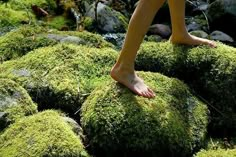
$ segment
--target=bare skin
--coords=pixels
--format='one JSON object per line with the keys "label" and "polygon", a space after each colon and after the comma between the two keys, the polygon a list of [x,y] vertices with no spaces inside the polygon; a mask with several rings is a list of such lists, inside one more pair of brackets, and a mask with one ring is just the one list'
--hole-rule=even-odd
{"label": "bare skin", "polygon": [[[117,61],[113,67],[110,74],[113,79],[124,85],[136,94],[147,98],[151,98],[155,97],[155,93],[148,87],[140,77],[138,77],[134,69],[134,64],[137,52],[144,37],[156,13],[160,8],[164,4],[165,0],[140,0],[138,5],[130,21],[129,25],[124,44],[119,57]],[[169,41],[175,44],[200,45],[207,45],[211,47],[216,47],[216,44],[212,41],[205,39],[200,38],[190,35],[187,31],[185,25],[185,0],[168,0],[171,15],[172,27],[172,35]]]}

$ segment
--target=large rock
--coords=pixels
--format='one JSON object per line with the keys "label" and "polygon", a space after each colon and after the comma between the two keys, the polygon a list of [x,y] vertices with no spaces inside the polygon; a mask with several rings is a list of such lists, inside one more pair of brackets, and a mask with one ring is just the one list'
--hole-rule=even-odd
{"label": "large rock", "polygon": [[208,16],[211,28],[211,30],[219,30],[228,34],[234,38],[235,40],[236,38],[236,34],[235,30],[236,26],[236,1],[234,0],[216,0],[210,5],[207,11],[207,16]]}
{"label": "large rock", "polygon": [[[212,48],[205,46],[192,47],[188,46],[174,45],[168,42],[164,43],[145,43],[141,48],[137,57],[136,67],[138,71],[139,70],[158,72],[164,73],[165,75],[177,77],[186,82],[202,97],[207,101],[212,114],[210,115],[212,116],[210,128],[212,129],[214,133],[221,134],[225,133],[230,134],[230,133],[235,134],[236,130],[236,103],[235,99],[236,91],[236,49],[219,43],[217,44],[217,48]],[[216,132],[213,130],[219,130]]]}
{"label": "large rock", "polygon": [[67,157],[90,157],[85,150],[83,145],[79,136],[78,136],[72,131],[72,127],[64,121],[63,117],[58,114],[57,112],[53,111],[45,111],[29,117],[23,118],[18,121],[5,130],[0,136],[0,157],[12,157],[23,156],[21,157],[30,156],[36,156]]}
{"label": "large rock", "polygon": [[35,49],[42,47],[58,44],[56,43],[72,43],[78,45],[86,45],[89,47],[111,47],[111,44],[110,44],[104,40],[103,40],[102,36],[95,34],[90,33],[85,31],[83,32],[61,31],[52,31],[51,29],[50,34],[48,29],[40,27],[34,26],[23,26],[21,27],[8,33],[0,38],[0,55],[1,61],[7,61],[5,60],[15,59],[20,57]]}
{"label": "large rock", "polygon": [[137,96],[125,87],[113,81],[110,81],[94,90],[82,106],[81,119],[81,123],[89,142],[89,144],[96,155],[105,157],[114,156],[112,157],[129,156],[142,156],[157,157],[166,156],[171,157],[178,156],[185,157],[200,147],[205,139],[206,129],[208,121],[208,111],[207,106],[192,95],[187,86],[180,81],[176,79],[166,77],[156,73],[140,72],[138,73],[156,93],[156,97],[153,99],[149,99]]}
{"label": "large rock", "polygon": [[[128,21],[125,16],[109,7],[101,3],[98,3],[97,10],[97,27],[102,31],[106,33],[112,33],[125,32],[128,25]],[[86,16],[93,18],[95,21],[95,5],[93,4],[89,10],[85,15]]]}
{"label": "large rock", "polygon": [[8,79],[0,79],[0,130],[4,129],[6,126],[25,116],[33,114],[37,112],[37,108],[36,104],[34,104],[30,97],[24,88],[20,86],[13,81]]}
{"label": "large rock", "polygon": [[103,80],[110,79],[109,75],[111,67],[114,63],[118,53],[114,50],[110,48],[91,48],[83,46],[78,46],[70,44],[58,44],[60,45],[51,46],[35,50],[20,58],[19,59],[6,62],[0,65],[0,78],[10,78],[14,80],[24,87],[29,93],[32,96],[33,100],[39,104],[39,109],[46,108],[59,108],[73,114],[79,109],[84,100],[97,85],[102,84]]}

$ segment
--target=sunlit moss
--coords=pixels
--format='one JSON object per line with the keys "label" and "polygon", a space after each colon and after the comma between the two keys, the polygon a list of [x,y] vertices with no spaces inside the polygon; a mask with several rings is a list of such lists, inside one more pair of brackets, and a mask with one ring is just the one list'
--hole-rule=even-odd
{"label": "sunlit moss", "polygon": [[0,5],[0,28],[3,27],[7,27],[18,26],[23,23],[29,23],[31,20],[31,23],[34,19],[34,16],[30,13],[25,12],[27,11],[21,10],[17,11],[7,7],[4,5]]}
{"label": "sunlit moss", "polygon": [[5,130],[0,136],[0,156],[8,157],[29,156],[46,157],[44,156],[57,157],[87,157],[89,156],[85,150],[83,145],[79,136],[78,136],[72,131],[72,127],[64,121],[63,117],[62,117],[55,111],[45,111],[34,115],[23,118],[18,121]]}
{"label": "sunlit moss", "polygon": [[15,30],[10,32],[5,35],[0,37],[0,55],[1,61],[9,60],[18,58],[26,54],[30,51],[38,48],[56,44],[60,42],[60,40],[57,40],[48,36],[52,35],[58,38],[65,38],[69,36],[77,37],[81,39],[82,40],[81,45],[86,45],[90,47],[96,47],[100,48],[105,47],[113,47],[109,43],[104,40],[100,35],[90,33],[85,31],[83,32],[63,31],[51,30],[49,34],[49,28],[47,28],[36,26],[31,26],[25,25],[27,26],[22,26]]}
{"label": "sunlit moss", "polygon": [[43,33],[47,31],[47,29],[41,27],[35,26],[22,26],[15,30],[8,33],[0,38],[0,57],[2,61],[13,59],[20,57],[24,55],[30,51],[35,49],[41,47],[52,45],[55,45],[57,42],[46,37],[40,36],[38,36],[39,33]]}
{"label": "sunlit moss", "polygon": [[81,123],[94,153],[103,156],[133,156],[137,155],[142,156],[187,156],[202,145],[205,138],[206,128],[208,121],[208,111],[207,106],[200,101],[190,93],[189,88],[177,79],[172,79],[156,73],[140,72],[137,74],[142,77],[155,92],[157,96],[153,99],[149,99],[137,96],[123,86],[112,81],[109,81],[103,85],[95,89],[86,100],[82,107],[81,117],[82,115]]}
{"label": "sunlit moss", "polygon": [[154,43],[149,42],[144,44],[141,48],[138,55],[136,65],[137,69],[163,73],[169,76],[173,76],[181,79],[188,83],[197,93],[207,101],[211,110],[212,119],[210,127],[214,130],[218,130],[217,133],[221,133],[221,131],[226,130],[230,133],[235,134],[236,126],[235,124],[236,120],[236,109],[235,107],[236,103],[235,99],[236,91],[236,49],[232,47],[219,43],[217,43],[217,48],[211,48],[207,46],[199,46],[195,47],[191,46],[173,45],[169,42],[159,43]]}
{"label": "sunlit moss", "polygon": [[226,149],[218,149],[216,150],[211,150],[205,151],[207,150],[202,150],[193,157],[235,157],[236,155],[236,149],[230,149],[232,150]]}
{"label": "sunlit moss", "polygon": [[6,115],[2,117],[0,117],[0,130],[6,127],[7,125],[12,123],[16,121],[16,120],[25,116],[30,115],[37,112],[37,107],[32,101],[25,89],[17,84],[15,82],[8,79],[0,79],[0,112],[1,112]]}
{"label": "sunlit moss", "polygon": [[72,113],[78,110],[84,100],[97,85],[102,84],[104,80],[110,79],[109,74],[111,68],[115,61],[118,52],[108,48],[103,48],[99,49],[95,48],[90,48],[83,46],[78,46],[69,44],[59,45],[42,48],[35,50],[20,58],[19,59],[6,62],[0,65],[0,77],[13,79],[25,88],[36,102],[39,104],[39,108],[60,108]]}
{"label": "sunlit moss", "polygon": [[31,6],[33,5],[37,5],[39,7],[44,9],[48,11],[54,10],[56,7],[56,1],[54,0],[10,0],[8,3],[8,4],[12,9],[16,10],[20,10],[31,11]]}

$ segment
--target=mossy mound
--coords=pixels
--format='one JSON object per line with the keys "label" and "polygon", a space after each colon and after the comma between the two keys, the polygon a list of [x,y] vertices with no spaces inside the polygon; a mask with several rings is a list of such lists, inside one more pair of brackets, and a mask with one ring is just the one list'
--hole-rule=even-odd
{"label": "mossy mound", "polygon": [[149,99],[137,96],[121,85],[112,81],[94,90],[82,105],[81,122],[83,128],[89,141],[89,144],[94,152],[93,153],[99,156],[120,156],[118,157],[127,156],[150,156],[148,157],[166,156],[170,157],[175,156],[179,156],[183,157],[189,155],[203,144],[205,137],[208,120],[208,111],[207,106],[191,94],[187,86],[180,81],[176,79],[169,78],[159,74],[155,73],[140,72],[139,74],[156,93],[157,96],[153,99]]}
{"label": "mossy mound", "polygon": [[201,96],[207,101],[211,110],[212,116],[212,122],[210,128],[214,130],[218,130],[218,133],[228,132],[229,133],[235,134],[236,130],[236,103],[235,99],[236,91],[236,49],[225,45],[220,43],[217,44],[217,48],[212,48],[205,46],[192,47],[177,45],[173,45],[168,42],[163,43],[145,43],[140,50],[139,54],[137,58],[137,70],[145,70],[164,73],[165,75],[177,77],[186,82]]}
{"label": "mossy mound", "polygon": [[236,149],[219,149],[215,150],[207,150],[209,151],[203,150],[201,151],[194,156],[195,157],[235,157],[236,155]]}
{"label": "mossy mound", "polygon": [[5,36],[0,37],[0,57],[2,61],[13,59],[20,57],[24,55],[30,51],[38,48],[41,47],[52,45],[54,45],[57,43],[56,41],[52,39],[48,39],[47,37],[39,36],[37,35],[40,33],[42,33],[48,31],[44,28],[35,26],[36,27],[28,26],[23,26],[19,28],[4,35]]}
{"label": "mossy mound", "polygon": [[4,129],[5,127],[11,123],[15,122],[16,120],[25,116],[33,114],[37,112],[37,107],[32,101],[30,97],[23,87],[20,86],[13,81],[8,79],[0,79],[0,112],[2,116],[0,116],[0,130]]}
{"label": "mossy mound", "polygon": [[32,5],[35,5],[48,11],[52,11],[57,8],[56,1],[54,0],[19,0],[21,1],[13,0],[9,0],[8,4],[11,8],[15,10],[19,10],[32,11],[31,8]]}
{"label": "mossy mound", "polygon": [[39,109],[46,108],[59,108],[69,113],[73,113],[78,110],[84,100],[97,85],[102,84],[103,80],[110,79],[109,75],[111,67],[114,63],[117,56],[117,52],[109,48],[103,48],[99,49],[95,48],[90,48],[83,46],[78,46],[70,44],[58,44],[60,45],[51,46],[35,50],[16,60],[7,61],[0,65],[0,78],[10,78],[14,80],[24,87],[29,93],[34,101],[39,104]]}
{"label": "mossy mound", "polygon": [[85,150],[83,145],[79,136],[78,136],[72,131],[72,127],[64,121],[63,117],[58,114],[57,112],[53,111],[46,111],[21,119],[12,125],[7,129],[0,135],[0,156],[8,157],[12,157],[23,156],[21,157],[30,156],[34,156],[41,157],[45,156],[56,157],[87,157],[89,156]]}
{"label": "mossy mound", "polygon": [[41,27],[37,26],[32,26],[26,25],[8,33],[0,38],[0,55],[1,61],[7,61],[5,60],[15,59],[22,56],[26,54],[32,50],[42,47],[55,45],[56,44],[60,42],[71,43],[83,45],[86,45],[90,47],[100,47],[98,48],[107,47],[113,47],[109,43],[104,40],[100,35],[94,34],[84,31],[85,32],[61,31],[51,30],[49,35],[48,31],[50,31],[46,28]]}
{"label": "mossy mound", "polygon": [[34,17],[31,13],[27,13],[27,11],[21,10],[17,11],[13,9],[9,8],[4,5],[1,5],[0,3],[0,28],[7,27],[13,27],[13,26],[15,27],[21,25],[23,23],[28,23],[34,19]]}

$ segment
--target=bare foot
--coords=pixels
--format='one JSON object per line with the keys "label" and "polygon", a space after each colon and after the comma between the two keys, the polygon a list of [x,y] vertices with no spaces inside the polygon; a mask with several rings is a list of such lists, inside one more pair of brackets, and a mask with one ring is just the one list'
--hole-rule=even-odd
{"label": "bare foot", "polygon": [[213,48],[217,47],[216,46],[216,43],[213,41],[206,39],[201,38],[188,34],[180,37],[172,36],[170,38],[170,42],[172,42],[174,44],[180,44],[195,45],[193,46],[198,45],[207,45]]}
{"label": "bare foot", "polygon": [[113,68],[112,69],[110,74],[113,79],[129,88],[132,91],[138,95],[141,96],[148,98],[152,98],[155,97],[155,93],[147,86],[141,78],[137,76],[135,72],[133,70],[129,70],[122,67],[118,64],[115,64]]}

